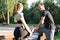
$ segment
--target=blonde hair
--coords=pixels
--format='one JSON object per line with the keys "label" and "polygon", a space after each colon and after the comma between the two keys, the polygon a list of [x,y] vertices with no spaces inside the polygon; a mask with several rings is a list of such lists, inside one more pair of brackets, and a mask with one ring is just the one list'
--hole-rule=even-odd
{"label": "blonde hair", "polygon": [[15,14],[19,9],[23,8],[23,7],[22,3],[18,3],[14,5],[14,10],[13,10]]}

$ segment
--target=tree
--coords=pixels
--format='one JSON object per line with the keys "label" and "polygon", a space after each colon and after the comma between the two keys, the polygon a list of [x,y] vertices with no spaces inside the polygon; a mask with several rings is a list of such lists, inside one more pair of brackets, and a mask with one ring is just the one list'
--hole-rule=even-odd
{"label": "tree", "polygon": [[5,18],[6,12],[5,14],[6,8],[6,0],[2,1],[4,0],[0,0],[0,19],[2,19],[1,21],[2,23],[3,19],[5,20],[6,20],[6,16]]}
{"label": "tree", "polygon": [[40,13],[38,9],[37,10],[38,2],[35,3],[32,3],[30,10],[30,23],[39,23],[40,17]]}
{"label": "tree", "polygon": [[55,0],[58,2],[56,3],[60,8],[60,0]]}
{"label": "tree", "polygon": [[12,14],[13,10],[13,8],[16,2],[19,2],[16,0],[11,1],[13,0],[8,1],[10,0],[6,0],[7,6],[7,22],[9,25],[9,15],[10,17],[9,13]]}
{"label": "tree", "polygon": [[7,22],[8,20],[8,25],[9,23],[9,17],[13,15],[13,8],[16,2],[17,4],[18,0],[12,0],[14,1],[10,0],[3,0],[5,1],[1,0],[0,1],[0,10],[1,8],[0,13],[2,17],[3,14],[3,17],[1,19],[5,18],[4,19],[4,20],[8,19]]}
{"label": "tree", "polygon": [[60,23],[59,20],[60,20],[59,16],[60,17],[59,13],[60,7],[59,7],[53,3],[51,2],[46,2],[45,5],[46,9],[50,11],[53,16],[53,17],[55,21],[55,23]]}
{"label": "tree", "polygon": [[[60,18],[59,19],[60,15],[59,13],[60,11],[60,7],[55,4],[54,4],[53,0],[47,1],[48,0],[44,1],[45,7],[46,9],[50,11],[53,16],[53,17],[55,21],[55,23],[56,23],[60,23],[60,22],[59,22]],[[36,2],[34,5],[34,2],[31,6],[30,12],[31,22],[36,23],[38,23],[40,19],[41,14],[40,13],[36,7],[37,7],[40,2],[41,1]]]}

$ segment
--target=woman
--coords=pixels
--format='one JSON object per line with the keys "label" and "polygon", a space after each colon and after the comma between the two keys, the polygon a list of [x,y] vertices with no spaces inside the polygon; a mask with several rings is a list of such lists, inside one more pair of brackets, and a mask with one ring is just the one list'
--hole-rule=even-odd
{"label": "woman", "polygon": [[16,13],[17,25],[18,27],[15,28],[14,35],[16,40],[18,40],[18,38],[23,39],[24,37],[25,35],[26,37],[26,33],[24,33],[24,29],[26,29],[27,32],[31,34],[31,31],[27,25],[24,19],[23,12],[22,14],[23,8],[23,7],[22,3],[17,3],[14,7],[14,12]]}

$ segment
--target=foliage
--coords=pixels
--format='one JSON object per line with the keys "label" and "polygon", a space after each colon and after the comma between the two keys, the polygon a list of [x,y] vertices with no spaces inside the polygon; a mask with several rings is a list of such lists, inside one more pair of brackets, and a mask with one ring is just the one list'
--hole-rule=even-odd
{"label": "foliage", "polygon": [[[58,20],[60,20],[59,16],[60,18],[60,7],[55,4],[54,4],[53,0],[47,1],[47,0],[43,3],[45,4],[45,8],[50,11],[54,19],[55,23],[60,23],[60,21]],[[32,4],[30,10],[30,19],[32,23],[38,23],[40,19],[41,14],[40,13],[37,8],[38,5],[40,1],[37,2]]]}
{"label": "foliage", "polygon": [[45,5],[46,9],[50,11],[53,16],[53,17],[55,21],[55,23],[60,23],[59,20],[60,20],[59,16],[60,18],[60,12],[59,14],[60,8],[60,7],[59,7],[53,3],[51,2],[46,2]]}
{"label": "foliage", "polygon": [[[33,24],[38,23],[39,23],[41,15],[40,12],[37,7],[40,1],[40,0],[38,2],[34,3],[33,2],[30,8],[28,8],[28,5],[27,0],[3,0],[5,1],[1,0],[0,1],[0,20],[2,23],[3,19],[6,19],[7,17],[7,11],[9,11],[10,20],[12,20],[10,22],[14,23],[12,22],[16,20],[14,13],[13,15],[13,8],[14,6],[18,1],[22,3],[24,7],[24,10],[23,11],[25,19],[27,23],[35,23]],[[59,19],[60,15],[60,0],[56,0],[56,2],[55,4],[53,0],[46,0],[44,1],[45,7],[46,9],[50,11],[53,16],[53,17],[55,21],[55,23],[60,23],[60,17]]]}
{"label": "foliage", "polygon": [[4,0],[0,0],[0,15],[1,13],[0,17],[0,21],[2,18],[2,22],[3,20],[7,20],[7,15],[8,13],[7,12],[9,11],[9,16],[11,17],[13,14],[13,8],[16,2],[17,4],[18,0],[12,0],[14,1],[10,0],[6,0],[2,1]]}

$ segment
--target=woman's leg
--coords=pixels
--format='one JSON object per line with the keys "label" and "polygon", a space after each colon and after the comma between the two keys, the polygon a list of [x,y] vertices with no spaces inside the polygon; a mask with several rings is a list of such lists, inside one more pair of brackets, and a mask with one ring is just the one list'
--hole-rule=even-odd
{"label": "woman's leg", "polygon": [[14,31],[14,35],[15,39],[16,40],[20,39],[18,38],[22,36],[21,35],[20,27],[16,27]]}

